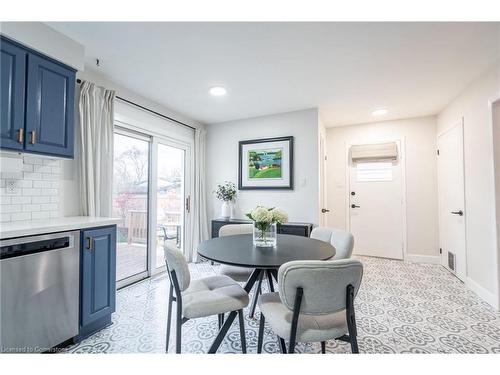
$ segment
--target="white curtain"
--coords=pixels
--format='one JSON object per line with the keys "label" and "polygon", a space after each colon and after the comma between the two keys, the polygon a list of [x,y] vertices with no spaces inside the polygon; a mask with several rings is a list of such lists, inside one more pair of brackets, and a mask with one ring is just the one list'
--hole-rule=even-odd
{"label": "white curtain", "polygon": [[206,192],[205,159],[206,137],[206,129],[197,129],[195,133],[194,168],[195,168],[194,185],[194,196],[191,204],[192,208],[193,236],[193,245],[186,255],[189,261],[197,261],[197,247],[199,243],[207,239],[208,239],[208,222],[206,210]]}
{"label": "white curtain", "polygon": [[89,82],[83,82],[80,87],[78,124],[77,129],[78,181],[80,193],[81,211],[84,216],[111,216],[112,210],[112,187],[113,165],[113,140],[114,104],[115,92],[95,85]]}

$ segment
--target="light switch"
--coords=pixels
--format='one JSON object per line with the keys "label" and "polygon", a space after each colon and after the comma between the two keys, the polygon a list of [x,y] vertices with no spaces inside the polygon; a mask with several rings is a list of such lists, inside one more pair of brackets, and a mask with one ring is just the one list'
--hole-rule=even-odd
{"label": "light switch", "polygon": [[300,185],[301,187],[305,187],[307,185],[307,181],[306,178],[301,178],[300,181]]}

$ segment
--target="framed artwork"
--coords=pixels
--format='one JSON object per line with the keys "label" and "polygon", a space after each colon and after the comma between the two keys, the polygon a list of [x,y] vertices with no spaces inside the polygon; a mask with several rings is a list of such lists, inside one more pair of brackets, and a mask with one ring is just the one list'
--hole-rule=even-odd
{"label": "framed artwork", "polygon": [[285,137],[239,141],[239,190],[278,189],[293,190],[293,136]]}

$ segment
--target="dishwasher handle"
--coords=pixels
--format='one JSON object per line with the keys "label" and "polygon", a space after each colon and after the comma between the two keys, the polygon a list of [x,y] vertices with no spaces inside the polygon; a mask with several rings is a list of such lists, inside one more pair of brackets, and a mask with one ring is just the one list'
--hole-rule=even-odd
{"label": "dishwasher handle", "polygon": [[60,233],[27,237],[22,237],[5,240],[0,241],[0,258],[1,260],[23,256],[49,251],[73,248],[75,245],[75,240],[78,236],[78,232],[64,232]]}

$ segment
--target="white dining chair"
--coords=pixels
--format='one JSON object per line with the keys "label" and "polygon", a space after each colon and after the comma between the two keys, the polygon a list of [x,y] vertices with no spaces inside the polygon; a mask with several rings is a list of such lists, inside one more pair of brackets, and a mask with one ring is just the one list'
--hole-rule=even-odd
{"label": "white dining chair", "polygon": [[[230,277],[234,280],[238,282],[246,282],[254,269],[250,268],[240,267],[222,264],[220,268],[219,274]],[[247,234],[253,234],[253,224],[228,224],[223,226],[219,230],[219,237],[234,235]]]}
{"label": "white dining chair", "polygon": [[357,334],[354,306],[354,300],[361,284],[363,269],[362,263],[352,258],[342,260],[316,261],[294,261],[283,264],[278,270],[278,292],[262,294],[259,298],[259,307],[261,312],[258,338],[257,353],[261,353],[262,349],[265,322],[267,321],[278,337],[282,353],[287,353],[285,338],[289,339],[288,353],[294,353],[296,342],[321,342],[322,353],[326,353],[326,340],[335,339],[350,342],[352,353],[358,353]]}
{"label": "white dining chair", "polygon": [[[222,264],[219,273],[226,276],[230,277],[235,281],[243,283],[247,281],[253,271],[253,268],[240,267]],[[253,234],[253,224],[228,224],[223,226],[219,230],[219,237],[244,234]],[[264,273],[262,273],[258,281],[258,284],[254,291],[254,295],[248,317],[253,318],[257,304],[258,297],[261,293],[261,290]],[[220,326],[223,322],[223,316],[219,323]]]}
{"label": "white dining chair", "polygon": [[317,227],[312,230],[310,237],[314,239],[317,239],[322,241],[331,243],[335,247],[336,251],[335,257],[330,258],[335,260],[342,259],[349,259],[352,255],[354,244],[354,239],[353,235],[349,232],[339,229],[324,227]]}
{"label": "white dining chair", "polygon": [[[237,311],[239,319],[240,336],[243,353],[246,353],[246,343],[243,310],[249,303],[249,295],[237,282],[226,276],[213,276],[195,280],[191,280],[188,265],[182,253],[174,246],[166,243],[164,247],[164,253],[167,271],[170,281],[170,285],[167,318],[166,349],[168,353],[172,315],[172,304],[176,301],[176,353],[181,353],[181,337],[182,325],[190,319],[218,315],[220,323],[221,316],[226,313]],[[226,333],[221,330],[218,334],[213,345],[218,346]]]}

